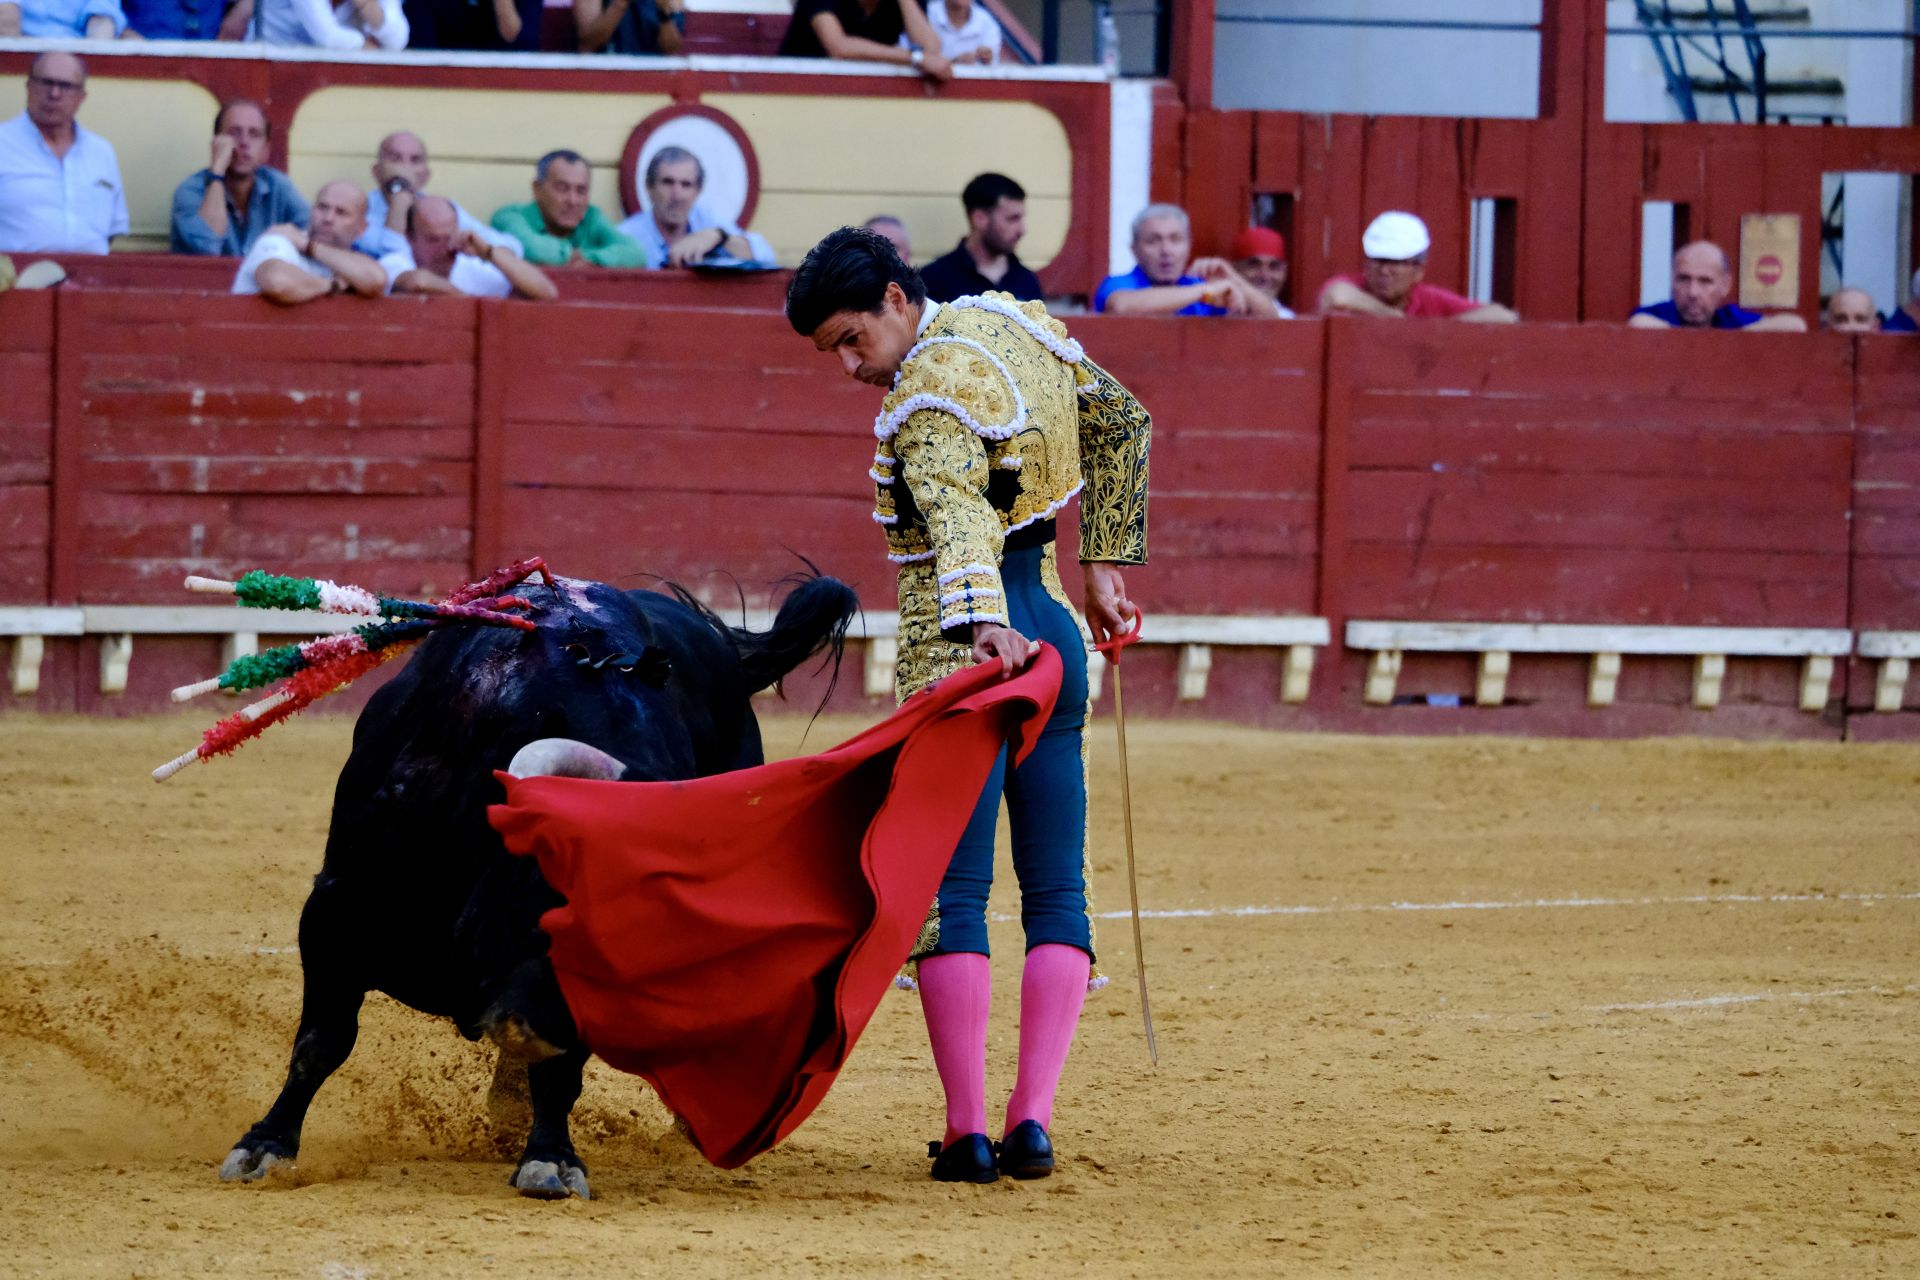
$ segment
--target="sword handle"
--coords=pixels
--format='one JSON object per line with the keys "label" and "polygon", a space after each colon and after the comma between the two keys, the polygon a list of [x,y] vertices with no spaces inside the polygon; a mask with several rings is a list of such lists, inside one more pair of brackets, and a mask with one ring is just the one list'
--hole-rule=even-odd
{"label": "sword handle", "polygon": [[1104,655],[1111,664],[1118,667],[1123,649],[1136,643],[1141,639],[1144,622],[1144,612],[1136,608],[1132,626],[1127,632],[1113,634],[1108,641],[1094,644],[1094,649]]}

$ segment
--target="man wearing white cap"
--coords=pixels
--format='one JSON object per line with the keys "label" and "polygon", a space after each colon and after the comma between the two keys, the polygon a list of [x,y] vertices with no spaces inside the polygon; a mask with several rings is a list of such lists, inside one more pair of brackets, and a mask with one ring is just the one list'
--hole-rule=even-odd
{"label": "man wearing white cap", "polygon": [[1431,240],[1424,221],[1410,213],[1390,211],[1377,216],[1362,235],[1362,247],[1367,259],[1362,276],[1336,275],[1322,288],[1318,304],[1321,314],[1352,314],[1391,318],[1442,318],[1484,323],[1515,323],[1519,318],[1515,312],[1496,303],[1482,304],[1422,280]]}

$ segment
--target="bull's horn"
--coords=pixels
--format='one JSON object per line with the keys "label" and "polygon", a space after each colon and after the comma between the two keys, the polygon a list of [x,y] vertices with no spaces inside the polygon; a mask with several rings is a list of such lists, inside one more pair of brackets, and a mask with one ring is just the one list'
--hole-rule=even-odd
{"label": "bull's horn", "polygon": [[522,747],[512,759],[507,771],[517,777],[556,776],[608,780],[618,780],[626,770],[624,764],[614,757],[586,743],[564,738],[547,738],[534,741]]}

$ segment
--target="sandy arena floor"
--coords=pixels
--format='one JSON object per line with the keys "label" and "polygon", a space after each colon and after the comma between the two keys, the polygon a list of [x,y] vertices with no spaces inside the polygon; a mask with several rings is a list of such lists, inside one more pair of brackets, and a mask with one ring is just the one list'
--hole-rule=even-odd
{"label": "sandy arena floor", "polygon": [[[731,1174],[704,1165],[639,1082],[595,1066],[574,1122],[599,1200],[551,1205],[514,1196],[481,1103],[491,1056],[437,1023],[375,996],[353,1059],[319,1097],[296,1174],[264,1188],[221,1186],[214,1168],[279,1087],[298,1002],[295,918],[320,854],[333,776],[348,747],[347,720],[313,718],[158,788],[144,774],[197,736],[203,716],[120,723],[7,717],[0,737],[0,1275],[347,1279],[410,1276],[1250,1276],[1916,1276],[1920,1257],[1920,748],[1864,746],[1367,740],[1141,723],[1132,733],[1145,905],[1162,1062],[1146,1065],[1124,918],[1102,925],[1111,988],[1090,1000],[1055,1127],[1064,1167],[1050,1182],[957,1188],[930,1183],[922,1151],[941,1126],[937,1086],[913,999],[889,996],[832,1097],[786,1146]],[[1011,1083],[1017,927],[1000,923],[990,1086],[996,1108]],[[1112,749],[1095,760],[1109,854],[1096,869],[1100,909],[1126,907]],[[801,726],[780,720],[768,732],[776,751],[793,751]],[[816,748],[852,730],[844,720],[813,729]]]}

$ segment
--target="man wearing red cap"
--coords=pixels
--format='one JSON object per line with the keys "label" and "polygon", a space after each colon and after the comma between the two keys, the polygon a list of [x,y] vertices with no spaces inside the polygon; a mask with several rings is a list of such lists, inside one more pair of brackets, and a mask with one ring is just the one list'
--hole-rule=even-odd
{"label": "man wearing red cap", "polygon": [[1238,292],[1249,298],[1264,297],[1271,306],[1250,308],[1248,314],[1294,319],[1296,314],[1279,300],[1288,276],[1285,241],[1280,232],[1264,227],[1251,227],[1241,230],[1231,244],[1227,258],[1208,258],[1195,261],[1192,270],[1208,280],[1228,280],[1234,283]]}
{"label": "man wearing red cap", "polygon": [[1362,244],[1366,259],[1363,275],[1339,275],[1327,281],[1319,296],[1320,314],[1352,314],[1391,318],[1442,318],[1484,323],[1513,323],[1519,320],[1517,313],[1496,303],[1481,303],[1423,281],[1430,239],[1425,223],[1413,214],[1391,210],[1378,216],[1363,233]]}

